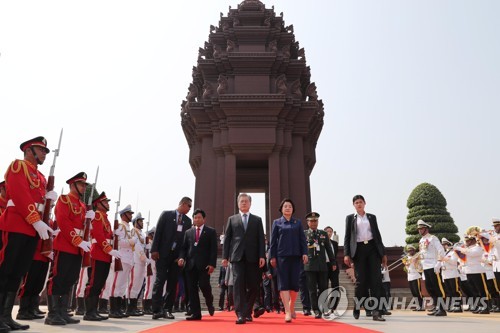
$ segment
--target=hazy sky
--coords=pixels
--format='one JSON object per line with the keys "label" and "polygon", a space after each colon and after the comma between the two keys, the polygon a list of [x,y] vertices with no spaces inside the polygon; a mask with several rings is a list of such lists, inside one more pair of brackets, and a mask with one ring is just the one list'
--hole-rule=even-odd
{"label": "hazy sky", "polygon": [[[353,211],[351,197],[361,192],[367,200],[367,211],[377,215],[386,246],[404,245],[407,195],[419,184],[426,181],[438,187],[448,201],[448,209],[462,233],[468,226],[477,225],[490,229],[492,216],[500,216],[500,156],[498,147],[500,128],[500,1],[394,1],[274,0],[264,2],[269,9],[274,4],[277,15],[283,11],[286,25],[294,24],[296,38],[305,49],[307,61],[319,94],[325,105],[325,123],[317,147],[317,163],[311,177],[312,209],[321,213],[320,226],[332,225],[343,238],[345,216]],[[191,80],[191,67],[196,64],[198,48],[208,40],[209,26],[218,24],[221,12],[227,15],[229,6],[236,8],[239,0],[127,1],[42,1],[0,0],[0,110],[2,117],[0,136],[0,169],[6,170],[11,160],[23,157],[18,144],[41,134],[48,139],[50,148],[55,148],[60,130],[64,127],[64,138],[56,169],[56,190],[60,193],[66,179],[85,170],[93,180],[98,164],[100,172],[97,188],[115,201],[121,184],[123,204],[130,204],[144,215],[151,211],[151,227],[163,209],[174,209],[182,195],[194,197],[194,177],[188,162],[188,147],[180,123],[180,106]],[[263,200],[261,195],[254,200],[253,212],[263,216]],[[40,170],[48,176],[53,157],[51,153]]]}

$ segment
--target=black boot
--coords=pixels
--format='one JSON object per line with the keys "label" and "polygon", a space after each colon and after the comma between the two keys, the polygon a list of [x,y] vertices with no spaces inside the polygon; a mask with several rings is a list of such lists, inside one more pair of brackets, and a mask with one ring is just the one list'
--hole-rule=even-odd
{"label": "black boot", "polygon": [[100,298],[98,302],[98,313],[101,314],[109,314],[108,307],[108,301],[109,300]]}
{"label": "black boot", "polygon": [[71,318],[67,311],[69,302],[69,296],[66,294],[59,297],[59,314],[62,318],[67,324],[76,324],[80,322],[80,320]]}
{"label": "black boot", "polygon": [[153,314],[152,309],[152,300],[150,299],[143,299],[143,313],[146,314],[150,315]]}
{"label": "black boot", "polygon": [[40,297],[37,295],[33,296],[32,296],[29,298],[30,306],[29,310],[32,315],[33,313],[34,319],[41,319],[45,318],[44,314],[46,313],[39,310],[39,301]]}
{"label": "black boot", "polygon": [[137,306],[138,300],[137,298],[133,299],[129,299],[129,303],[128,305],[126,314],[130,316],[143,316],[143,314],[142,312],[138,310]]}
{"label": "black boot", "polygon": [[117,297],[110,297],[109,299],[110,307],[109,314],[109,318],[123,318],[123,317],[118,310],[117,305]]}
{"label": "black boot", "polygon": [[12,311],[16,297],[16,292],[7,292],[4,297],[3,303],[4,303],[0,320],[1,321],[5,324],[10,327],[11,330],[24,330],[29,329],[29,325],[23,325],[17,322],[12,319]]}
{"label": "black boot", "polygon": [[82,297],[77,297],[77,306],[75,314],[78,315],[83,315],[86,313],[86,309],[85,307],[86,303],[84,302],[84,298]]}
{"label": "black boot", "polygon": [[99,316],[97,313],[97,308],[98,300],[97,296],[90,296],[86,298],[85,299],[85,305],[86,311],[83,320],[90,321],[99,321],[104,320],[103,317]]}
{"label": "black boot", "polygon": [[59,297],[61,296],[55,295],[47,295],[47,297],[48,313],[44,323],[47,325],[66,325],[66,321],[59,315]]}
{"label": "black boot", "polygon": [[31,320],[35,319],[35,318],[34,314],[30,311],[31,301],[30,297],[28,296],[24,296],[19,298],[19,309],[16,318],[18,320]]}
{"label": "black boot", "polygon": [[126,309],[126,298],[120,297],[115,297],[117,310],[122,317],[125,318],[129,317],[129,315],[125,313]]}
{"label": "black boot", "polygon": [[3,314],[3,309],[4,305],[5,295],[4,293],[0,293],[0,333],[5,333],[10,331],[11,330],[9,326],[3,322],[1,318]]}
{"label": "black boot", "polygon": [[47,313],[45,312],[40,310],[39,306],[40,300],[40,296],[36,295],[37,296],[32,296],[32,305],[33,311],[35,315],[44,315]]}

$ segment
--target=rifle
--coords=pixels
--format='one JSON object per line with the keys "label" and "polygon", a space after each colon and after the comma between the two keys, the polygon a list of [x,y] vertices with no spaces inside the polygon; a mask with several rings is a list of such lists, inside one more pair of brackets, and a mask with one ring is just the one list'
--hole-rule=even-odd
{"label": "rifle", "polygon": [[[149,241],[149,237],[148,233],[150,221],[150,210],[148,213],[148,220],[146,223],[146,237],[145,241],[146,247],[145,252],[146,258],[150,259],[149,248],[148,250]],[[147,266],[147,276],[152,276],[153,274],[151,263],[148,263]]]}
{"label": "rifle", "polygon": [[[94,194],[98,177],[99,171],[99,165],[97,168],[96,174],[95,181],[93,184],[90,192],[87,199],[86,209],[87,211],[92,210],[92,201]],[[84,231],[83,240],[87,242],[88,242],[90,238],[91,220],[90,218],[86,218],[84,224]],[[83,268],[92,266],[91,265],[90,254],[90,250],[89,252],[83,252],[82,255],[83,256],[82,261],[82,266]]]}
{"label": "rifle", "polygon": [[[62,138],[63,133],[63,129],[61,129],[59,141],[58,148],[54,150],[54,157],[52,166],[51,166],[47,184],[46,189],[47,192],[54,190],[54,175],[56,160],[59,154]],[[50,227],[50,215],[52,203],[52,199],[45,199],[44,211],[43,212],[42,220]],[[49,257],[52,252],[52,237],[50,237],[46,240],[42,240],[41,250],[41,254],[47,257]]]}
{"label": "rifle", "polygon": [[[121,187],[120,185],[119,192],[119,197],[117,202],[116,200],[116,210],[115,214],[114,225],[113,242],[113,249],[115,250],[119,250],[119,240],[116,234],[115,233],[118,228],[119,228],[118,215],[121,197]],[[114,268],[115,272],[118,271],[122,271],[123,269],[122,262],[121,264],[121,259],[115,257],[114,260]]]}

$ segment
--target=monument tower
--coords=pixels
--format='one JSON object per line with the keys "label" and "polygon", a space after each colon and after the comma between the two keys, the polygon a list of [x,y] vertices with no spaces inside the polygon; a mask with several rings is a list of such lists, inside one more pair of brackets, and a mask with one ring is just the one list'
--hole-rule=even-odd
{"label": "monument tower", "polygon": [[284,26],[283,12],[277,17],[273,8],[269,9],[259,0],[245,0],[235,9],[230,8],[227,17],[221,14],[218,26],[211,26],[208,41],[199,51],[197,64],[192,70],[193,79],[181,111],[182,125],[190,150],[189,161],[196,179],[194,204],[207,212],[207,223],[221,233],[228,217],[237,212],[236,197],[240,192],[264,192],[266,200],[266,216],[262,216],[268,235],[273,219],[279,217],[278,207],[283,198],[290,197],[295,203],[295,216],[303,220],[306,213],[311,210],[310,185],[309,177],[315,164],[315,149],[323,124],[323,102],[318,99],[315,83],[310,81],[310,69],[306,64],[305,51],[295,39],[293,25]]}

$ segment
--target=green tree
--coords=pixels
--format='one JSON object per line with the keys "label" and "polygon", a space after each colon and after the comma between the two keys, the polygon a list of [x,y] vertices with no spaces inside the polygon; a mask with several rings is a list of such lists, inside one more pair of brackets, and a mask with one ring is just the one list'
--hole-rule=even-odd
{"label": "green tree", "polygon": [[409,210],[407,218],[405,231],[408,236],[405,243],[418,246],[418,243],[421,237],[418,232],[417,227],[417,221],[421,219],[433,227],[428,231],[440,239],[444,237],[454,243],[459,241],[460,237],[457,235],[458,229],[446,208],[447,203],[444,197],[437,187],[428,183],[422,183],[415,188],[411,193],[407,201],[407,206]]}

